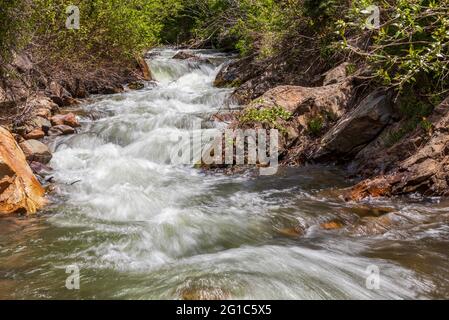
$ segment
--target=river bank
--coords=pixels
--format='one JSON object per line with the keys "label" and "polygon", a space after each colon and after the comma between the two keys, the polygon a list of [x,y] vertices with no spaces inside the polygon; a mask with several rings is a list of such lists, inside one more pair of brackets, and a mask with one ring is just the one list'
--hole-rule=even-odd
{"label": "river bank", "polygon": [[[53,169],[47,165],[53,156],[48,144],[51,139],[58,136],[75,134],[80,126],[78,118],[80,110],[79,106],[92,95],[120,93],[126,90],[141,89],[145,86],[144,81],[151,81],[151,75],[148,65],[142,57],[137,59],[133,68],[108,65],[99,65],[93,74],[87,71],[66,70],[60,66],[53,65],[44,69],[33,61],[33,56],[25,51],[15,55],[11,62],[3,67],[3,71],[6,75],[0,88],[0,104],[2,111],[0,122],[2,127],[1,138],[2,151],[1,156],[6,171],[1,175],[2,187],[0,198],[0,214],[23,213],[33,214],[48,202],[44,197],[44,192],[40,185],[47,191],[51,191],[52,185],[50,174]],[[39,179],[38,183],[33,174]],[[18,167],[14,162],[20,163]]]}
{"label": "river bank", "polygon": [[449,137],[447,130],[449,115],[449,97],[438,103],[434,109],[411,96],[401,96],[390,87],[371,83],[364,78],[369,71],[346,62],[330,70],[316,68],[307,70],[308,83],[287,72],[283,77],[278,77],[278,70],[287,67],[281,62],[261,63],[254,56],[229,62],[218,74],[215,86],[235,88],[231,98],[244,104],[243,110],[226,115],[231,128],[237,129],[272,128],[281,130],[280,163],[289,166],[301,166],[307,164],[334,164],[346,167],[349,177],[359,177],[366,180],[344,192],[346,200],[359,200],[371,197],[388,197],[409,195],[438,196],[448,196],[449,178],[447,174]]}

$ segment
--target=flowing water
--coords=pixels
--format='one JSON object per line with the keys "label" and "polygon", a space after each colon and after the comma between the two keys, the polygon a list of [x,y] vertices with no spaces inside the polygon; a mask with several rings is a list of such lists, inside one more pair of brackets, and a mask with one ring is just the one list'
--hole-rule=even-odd
{"label": "flowing water", "polygon": [[[43,214],[33,218],[0,218],[0,298],[58,299],[103,298],[126,299],[180,299],[184,298],[287,299],[449,298],[448,261],[449,227],[449,203],[433,199],[381,200],[362,204],[344,203],[334,190],[348,185],[344,172],[332,167],[310,167],[295,169],[280,169],[277,175],[260,177],[248,174],[230,176],[205,174],[190,166],[172,165],[169,160],[177,143],[171,138],[174,134],[189,132],[195,119],[207,119],[226,105],[230,90],[213,88],[212,84],[220,64],[228,58],[216,52],[197,52],[212,63],[197,63],[170,59],[176,52],[169,50],[157,50],[150,62],[157,83],[142,90],[98,98],[83,106],[86,113],[97,115],[94,120],[85,116],[80,135],[59,138],[53,142],[55,153],[51,163],[59,190],[52,206]],[[67,266],[76,265],[80,272],[80,290],[66,289]],[[345,227],[335,230],[327,230],[319,225],[337,220]],[[206,121],[205,128],[215,125]]]}

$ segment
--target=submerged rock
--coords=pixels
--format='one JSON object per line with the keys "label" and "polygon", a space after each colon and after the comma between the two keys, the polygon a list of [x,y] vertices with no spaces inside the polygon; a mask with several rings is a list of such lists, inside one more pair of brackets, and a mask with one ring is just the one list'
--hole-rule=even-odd
{"label": "submerged rock", "polygon": [[276,229],[277,233],[278,233],[283,236],[293,238],[298,238],[304,235],[305,234],[305,230],[302,228],[298,226],[299,227],[292,227],[288,228]]}
{"label": "submerged rock", "polygon": [[47,203],[44,197],[45,192],[29,166],[27,162],[24,154],[17,144],[10,132],[4,128],[0,126],[0,214],[10,214],[20,212],[31,214],[35,213]]}
{"label": "submerged rock", "polygon": [[180,295],[182,300],[188,300],[186,301],[197,300],[225,300],[230,299],[230,294],[222,289],[220,288],[186,288],[180,291]]}
{"label": "submerged rock", "polygon": [[173,58],[174,59],[181,60],[194,59],[198,59],[198,55],[197,57],[195,54],[185,51],[180,51],[174,55]]}
{"label": "submerged rock", "polygon": [[330,231],[331,230],[337,230],[343,228],[344,224],[339,221],[331,221],[321,224],[320,226],[322,229]]}

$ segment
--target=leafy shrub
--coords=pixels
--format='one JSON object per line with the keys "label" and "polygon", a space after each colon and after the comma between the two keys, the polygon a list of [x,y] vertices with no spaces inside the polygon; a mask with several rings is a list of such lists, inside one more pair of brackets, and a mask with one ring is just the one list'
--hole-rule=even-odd
{"label": "leafy shrub", "polygon": [[323,118],[321,116],[317,116],[309,120],[308,125],[308,129],[311,135],[316,136],[320,135],[321,131],[323,130],[324,124]]}
{"label": "leafy shrub", "polygon": [[28,36],[29,26],[27,22],[27,19],[30,13],[30,4],[28,1],[20,0],[0,0],[0,70],[2,64],[9,61],[13,52],[16,51],[24,45],[28,40]]}
{"label": "leafy shrub", "polygon": [[426,118],[432,113],[433,106],[427,102],[418,100],[417,97],[410,92],[408,94],[404,95],[399,102],[399,111],[403,117],[404,123],[400,129],[390,132],[386,139],[386,143],[388,146],[392,146],[401,140],[408,134],[420,127],[427,133],[431,132],[433,127],[431,123]]}
{"label": "leafy shrub", "polygon": [[291,119],[292,114],[281,107],[273,107],[271,108],[249,108],[245,110],[239,119],[241,123],[256,122],[271,124],[275,124],[280,119],[287,121]]}
{"label": "leafy shrub", "polygon": [[[409,88],[416,88],[418,94],[432,96],[443,96],[448,93],[449,81],[449,0],[393,0],[381,1],[355,0],[345,20],[338,21],[340,33],[343,37],[342,46],[368,62],[372,67],[375,75],[383,85],[395,87],[400,94]],[[381,9],[381,27],[377,30],[368,30],[364,28],[366,17],[363,10],[373,3]],[[354,34],[359,34],[355,38]]]}

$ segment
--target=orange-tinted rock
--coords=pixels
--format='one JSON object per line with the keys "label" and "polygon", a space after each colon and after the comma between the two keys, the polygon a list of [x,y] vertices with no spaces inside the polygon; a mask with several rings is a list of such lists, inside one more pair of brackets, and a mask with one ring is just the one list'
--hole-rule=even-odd
{"label": "orange-tinted rock", "polygon": [[76,114],[70,113],[62,115],[62,114],[54,116],[51,119],[51,121],[54,126],[61,125],[67,125],[74,128],[79,127],[80,127],[80,125],[75,115]]}
{"label": "orange-tinted rock", "polygon": [[36,129],[32,131],[31,132],[26,134],[24,138],[28,140],[37,140],[41,139],[45,137],[45,134],[43,130],[39,129]]}
{"label": "orange-tinted rock", "polygon": [[321,228],[327,230],[337,230],[343,228],[343,224],[341,222],[337,221],[333,221],[325,223],[324,223],[320,225]]}
{"label": "orange-tinted rock", "polygon": [[303,235],[304,235],[304,230],[303,230],[299,227],[294,227],[290,228],[287,228],[277,229],[277,231],[280,235],[293,238],[297,238]]}
{"label": "orange-tinted rock", "polygon": [[392,188],[391,184],[385,177],[380,177],[373,180],[367,180],[363,181],[354,187],[348,190],[344,197],[346,201],[359,201],[365,198],[370,197],[383,197],[391,195]]}
{"label": "orange-tinted rock", "polygon": [[144,80],[152,80],[151,73],[150,69],[146,60],[140,57],[137,60],[139,66],[141,70],[143,77]]}
{"label": "orange-tinted rock", "polygon": [[367,206],[360,206],[349,208],[344,208],[343,210],[344,212],[353,213],[360,217],[379,217],[386,214],[393,212],[397,211],[396,210],[392,208],[382,207],[375,207],[369,206],[365,205]]}
{"label": "orange-tinted rock", "polygon": [[29,214],[35,213],[47,203],[44,196],[45,192],[33,173],[27,162],[24,154],[17,144],[14,138],[9,131],[0,126],[0,214],[10,214],[18,212],[25,212]]}

